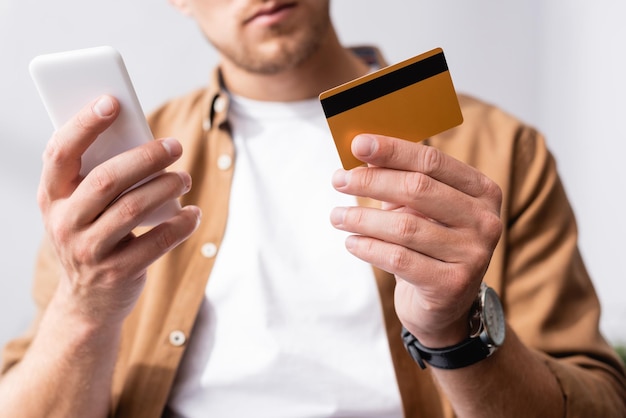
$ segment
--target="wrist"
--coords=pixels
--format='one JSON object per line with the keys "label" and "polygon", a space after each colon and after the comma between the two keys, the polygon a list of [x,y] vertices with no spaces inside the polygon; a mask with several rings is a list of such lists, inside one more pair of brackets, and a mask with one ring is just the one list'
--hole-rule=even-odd
{"label": "wrist", "polygon": [[122,321],[102,315],[98,315],[93,312],[86,311],[76,300],[63,291],[61,284],[51,299],[49,304],[42,319],[42,325],[50,329],[59,337],[63,336],[66,341],[74,341],[79,344],[88,343],[92,341],[97,344],[116,341],[121,333]]}
{"label": "wrist", "polygon": [[442,347],[426,346],[424,342],[419,340],[404,327],[401,334],[405,347],[412,358],[424,369],[428,363],[437,368],[448,369],[456,369],[468,366],[485,359],[493,354],[504,342],[506,325],[502,306],[498,297],[494,290],[483,284],[470,313],[468,322],[469,328],[469,336],[459,343]]}
{"label": "wrist", "polygon": [[451,346],[459,343],[467,339],[470,335],[469,320],[466,318],[461,321],[458,321],[445,329],[436,331],[436,333],[422,332],[410,330],[411,334],[415,336],[419,340],[421,344],[431,348],[442,348]]}

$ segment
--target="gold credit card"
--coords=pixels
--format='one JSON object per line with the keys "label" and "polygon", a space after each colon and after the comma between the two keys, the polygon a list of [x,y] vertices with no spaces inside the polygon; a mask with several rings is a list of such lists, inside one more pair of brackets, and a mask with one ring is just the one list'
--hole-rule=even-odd
{"label": "gold credit card", "polygon": [[320,101],[344,168],[350,169],[362,164],[351,152],[351,141],[357,134],[366,133],[390,136],[417,142],[461,124],[463,120],[458,100],[442,49],[438,48],[359,78],[324,92],[320,96]]}

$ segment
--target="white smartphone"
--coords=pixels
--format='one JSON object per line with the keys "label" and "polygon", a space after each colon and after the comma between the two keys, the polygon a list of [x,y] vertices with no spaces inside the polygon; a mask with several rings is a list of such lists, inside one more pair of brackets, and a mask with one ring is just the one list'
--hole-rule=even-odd
{"label": "white smartphone", "polygon": [[[118,154],[145,143],[153,138],[121,55],[116,49],[108,46],[97,47],[36,56],[30,63],[29,70],[55,129],[59,128],[77,113],[84,106],[101,95],[107,94],[116,98],[120,105],[120,113],[112,125],[98,137],[82,156],[81,175],[85,175],[96,166]],[[163,205],[144,220],[141,225],[149,226],[158,224],[174,215],[180,208],[179,200],[172,200]],[[151,179],[152,175],[131,188],[135,188]]]}

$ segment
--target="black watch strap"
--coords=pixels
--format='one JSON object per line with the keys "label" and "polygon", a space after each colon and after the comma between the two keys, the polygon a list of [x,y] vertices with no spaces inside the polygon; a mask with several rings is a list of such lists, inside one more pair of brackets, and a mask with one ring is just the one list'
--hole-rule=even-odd
{"label": "black watch strap", "polygon": [[426,368],[425,362],[436,368],[447,369],[456,369],[466,367],[487,358],[491,353],[490,348],[479,337],[469,338],[458,344],[440,349],[431,349],[423,346],[419,342],[404,326],[402,329],[402,338],[405,346],[408,352],[411,356],[419,365],[422,369]]}

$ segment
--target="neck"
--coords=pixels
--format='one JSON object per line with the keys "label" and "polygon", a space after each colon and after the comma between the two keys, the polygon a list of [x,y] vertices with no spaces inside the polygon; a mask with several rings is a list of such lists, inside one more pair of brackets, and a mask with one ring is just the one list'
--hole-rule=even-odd
{"label": "neck", "polygon": [[322,91],[351,80],[365,74],[369,71],[368,66],[349,50],[341,46],[335,32],[331,31],[326,42],[321,45],[318,51],[298,66],[275,74],[267,74],[253,73],[238,67],[223,57],[221,65],[222,74],[226,87],[235,94],[252,99],[266,101],[292,101],[303,100],[317,97]]}

